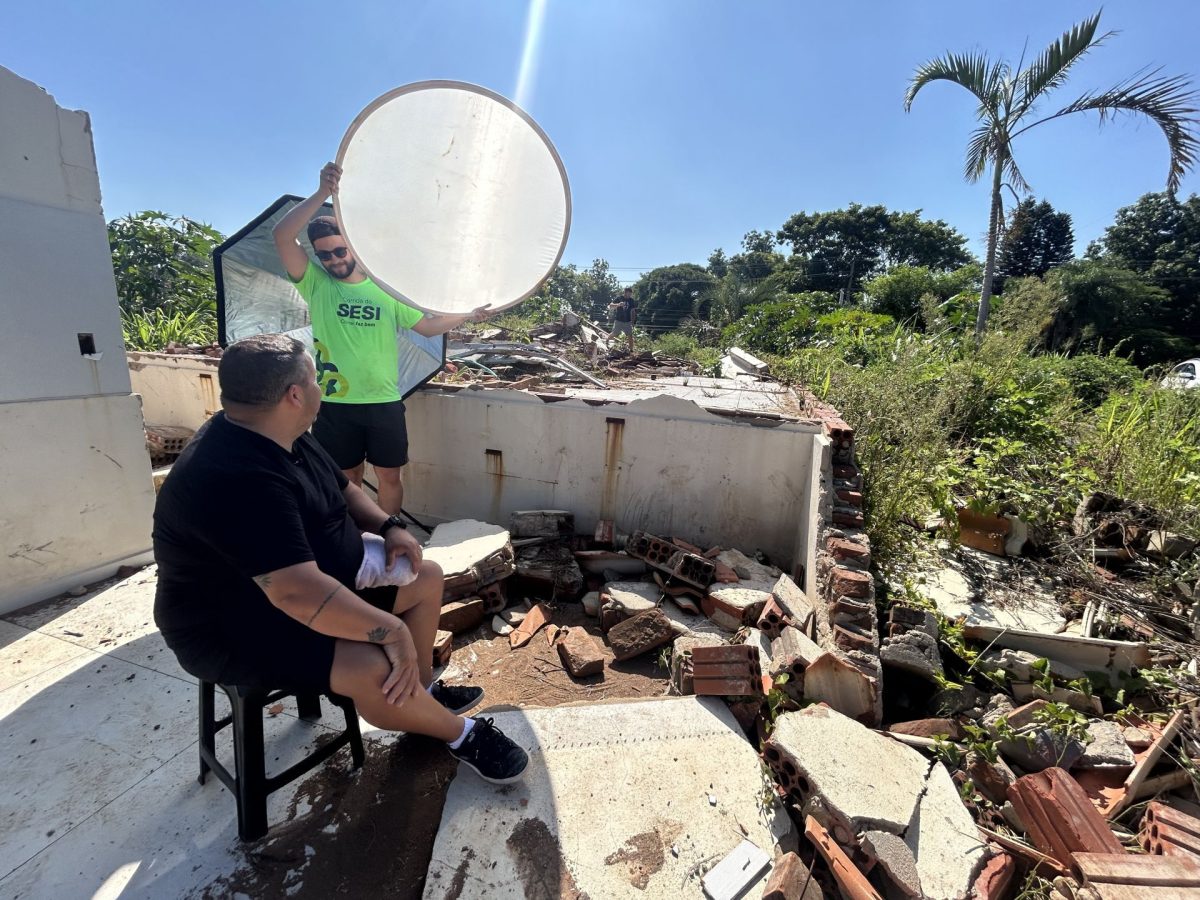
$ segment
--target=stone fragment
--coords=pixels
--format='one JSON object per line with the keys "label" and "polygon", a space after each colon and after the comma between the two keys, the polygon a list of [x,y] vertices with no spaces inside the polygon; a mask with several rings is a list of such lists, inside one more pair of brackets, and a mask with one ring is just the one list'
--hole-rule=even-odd
{"label": "stone fragment", "polygon": [[912,852],[908,846],[899,836],[887,832],[873,830],[864,832],[860,837],[860,846],[868,858],[874,862],[885,875],[887,880],[902,896],[919,898],[924,896],[921,887],[920,879]]}
{"label": "stone fragment", "polygon": [[500,615],[494,615],[491,624],[492,631],[498,636],[506,636],[514,630],[513,626],[505,621]]}
{"label": "stone fragment", "polygon": [[773,582],[744,580],[735,585],[711,587],[701,602],[701,606],[706,615],[712,617],[715,610],[720,610],[741,624],[752,624],[756,623],[766,604],[772,597]]}
{"label": "stone fragment", "polygon": [[714,582],[721,583],[736,583],[740,580],[736,572],[729,566],[715,559],[714,564]]}
{"label": "stone fragment", "polygon": [[989,698],[981,721],[984,726],[993,730],[1000,718],[1008,718],[1014,710],[1014,706],[1010,698],[1004,694],[996,694]]}
{"label": "stone fragment", "polygon": [[908,672],[936,683],[943,674],[943,667],[936,640],[923,631],[913,630],[898,636],[886,638],[879,651],[880,660],[886,666]]}
{"label": "stone fragment", "polygon": [[1026,773],[1036,773],[1054,767],[1068,769],[1075,765],[1084,752],[1084,744],[1044,728],[1034,727],[1019,731],[1017,738],[1001,741],[998,746],[1004,757]]}
{"label": "stone fragment", "polygon": [[500,611],[499,616],[503,622],[514,627],[518,625],[525,619],[528,614],[526,610],[515,607]]}
{"label": "stone fragment", "polygon": [[563,636],[557,645],[559,656],[568,672],[577,679],[601,673],[604,666],[604,654],[597,642],[582,628],[563,628]]}
{"label": "stone fragment", "polygon": [[475,629],[482,623],[485,612],[485,604],[481,598],[468,598],[462,601],[453,601],[442,606],[439,618],[439,629],[455,633],[460,633]]}
{"label": "stone fragment", "polygon": [[1075,767],[1079,769],[1132,769],[1135,763],[1134,755],[1125,739],[1122,727],[1111,721],[1099,720],[1089,723],[1088,732],[1090,740]]}
{"label": "stone fragment", "polygon": [[671,622],[660,609],[652,609],[635,615],[612,627],[607,636],[615,657],[619,661],[630,659],[654,649],[671,641],[675,635]]}
{"label": "stone fragment", "polygon": [[1017,776],[1002,758],[998,757],[995,761],[990,761],[980,753],[972,750],[967,752],[964,763],[964,771],[984,797],[998,806],[1004,804],[1007,800],[1009,791]]}
{"label": "stone fragment", "polygon": [[792,625],[807,633],[812,634],[811,629],[814,611],[807,597],[791,577],[783,573],[771,588],[772,598]]}
{"label": "stone fragment", "polygon": [[538,630],[551,621],[551,614],[548,608],[539,603],[534,605],[529,611],[516,629],[509,635],[510,647],[514,649],[522,646],[530,640]]}
{"label": "stone fragment", "polygon": [[718,564],[723,564],[734,571],[738,578],[742,580],[759,581],[775,581],[782,573],[778,568],[760,563],[735,549],[722,550],[713,560]]}
{"label": "stone fragment", "polygon": [[1123,735],[1129,747],[1136,752],[1149,748],[1154,742],[1154,735],[1146,729],[1135,726],[1128,726],[1123,730]]}
{"label": "stone fragment", "polygon": [[962,686],[946,688],[935,693],[930,701],[929,710],[939,716],[950,716],[962,714],[966,714],[977,707],[982,707],[987,701],[987,694],[977,689],[972,685],[967,684]]}
{"label": "stone fragment", "polygon": [[929,738],[933,738],[940,735],[954,741],[959,741],[963,739],[964,733],[960,724],[955,719],[941,718],[928,718],[916,720],[894,723],[886,729],[891,732]]}
{"label": "stone fragment", "polygon": [[581,603],[586,614],[593,617],[598,617],[600,609],[600,596],[599,592],[587,592],[582,598]]}
{"label": "stone fragment", "polygon": [[780,715],[764,747],[764,756],[775,777],[792,801],[802,804],[817,800],[829,819],[825,826],[836,835],[849,837],[867,831],[882,831],[903,839],[915,861],[920,888],[932,899],[965,896],[985,855],[973,820],[944,767],[930,763],[918,752],[871,730],[824,706],[816,705]]}
{"label": "stone fragment", "polygon": [[677,606],[675,599],[663,601],[659,608],[670,621],[677,635],[700,634],[722,635],[725,631],[706,616],[690,614]]}
{"label": "stone fragment", "polygon": [[654,583],[619,581],[606,583],[600,592],[600,602],[611,602],[627,614],[630,615],[656,608],[662,592]]}
{"label": "stone fragment", "polygon": [[1168,559],[1173,559],[1185,556],[1197,548],[1197,541],[1178,534],[1161,530],[1151,532],[1148,544],[1147,551],[1150,555]]}
{"label": "stone fragment", "polygon": [[857,721],[873,725],[878,721],[880,713],[876,678],[854,662],[847,656],[825,651],[804,670],[804,697],[808,700],[826,703],[832,708]]}
{"label": "stone fragment", "polygon": [[573,512],[561,510],[529,510],[525,511],[515,511],[511,514],[510,531],[513,538],[549,537],[554,538],[571,538],[575,533]]}
{"label": "stone fragment", "polygon": [[745,896],[754,884],[758,883],[771,864],[771,856],[750,841],[743,840],[727,856],[716,864],[702,877],[701,882],[705,896],[711,900],[736,900]]}
{"label": "stone fragment", "polygon": [[556,541],[521,547],[515,551],[515,572],[522,577],[548,586],[555,597],[575,600],[584,589],[584,576],[568,543]]}

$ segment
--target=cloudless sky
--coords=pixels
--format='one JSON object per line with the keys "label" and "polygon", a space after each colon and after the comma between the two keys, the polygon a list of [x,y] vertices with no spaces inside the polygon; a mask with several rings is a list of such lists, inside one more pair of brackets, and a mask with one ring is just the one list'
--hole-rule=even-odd
{"label": "cloudless sky", "polygon": [[[573,194],[573,226],[563,262],[584,265],[604,256],[623,281],[657,265],[704,260],[716,246],[734,253],[748,229],[778,229],[792,213],[880,203],[897,210],[919,209],[960,229],[981,255],[988,207],[987,184],[964,184],[960,172],[974,108],[969,94],[952,84],[926,87],[908,115],[901,108],[906,84],[917,64],[948,50],[980,49],[1017,59],[1026,43],[1030,56],[1099,7],[1098,0],[1009,0],[1003,3],[932,0],[818,3],[717,0],[547,0],[526,109],[547,132],[565,162]],[[443,78],[474,82],[514,98],[530,8],[525,0],[464,0],[196,3],[30,0],[7,5],[0,21],[0,65],[44,87],[63,106],[91,113],[106,217],[152,208],[205,221],[228,235],[283,194],[309,194],[355,115],[377,95],[414,80]],[[1016,156],[1036,195],[1073,216],[1079,252],[1111,222],[1116,210],[1165,185],[1168,156],[1162,133],[1147,121],[1126,118],[1099,129],[1094,114],[1051,123],[1018,140]],[[1193,0],[1109,0],[1100,27],[1121,32],[1077,65],[1057,100],[1064,104],[1085,90],[1108,87],[1145,66],[1162,66],[1168,74],[1200,75],[1200,5]],[[1186,177],[1180,195],[1200,191],[1200,174]]]}

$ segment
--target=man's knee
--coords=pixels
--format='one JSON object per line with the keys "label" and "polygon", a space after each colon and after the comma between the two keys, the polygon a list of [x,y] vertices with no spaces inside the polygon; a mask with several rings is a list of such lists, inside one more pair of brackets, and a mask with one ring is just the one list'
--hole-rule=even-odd
{"label": "man's knee", "polygon": [[384,653],[375,645],[358,641],[338,640],[336,645],[333,666],[331,674],[331,687],[337,692],[351,696],[364,690],[376,688],[384,682],[392,669]]}
{"label": "man's knee", "polygon": [[424,595],[434,599],[440,605],[443,590],[444,580],[443,570],[438,563],[431,560],[423,560],[418,573],[417,584],[422,590]]}
{"label": "man's knee", "polygon": [[376,476],[380,485],[395,486],[402,483],[402,469],[398,467],[374,467]]}

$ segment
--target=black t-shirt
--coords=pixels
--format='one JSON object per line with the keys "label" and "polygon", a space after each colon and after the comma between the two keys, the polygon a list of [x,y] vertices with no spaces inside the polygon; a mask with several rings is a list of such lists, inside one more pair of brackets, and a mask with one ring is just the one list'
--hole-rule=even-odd
{"label": "black t-shirt", "polygon": [[310,434],[301,435],[290,453],[268,438],[230,422],[219,412],[203,427],[174,464],[159,493],[154,514],[153,547],[159,569],[154,618],[169,646],[219,644],[228,632],[268,620],[276,612],[252,577],[300,563],[315,560],[320,569],[352,589],[364,554],[361,533],[349,515],[342,492],[348,480]]}
{"label": "black t-shirt", "polygon": [[615,321],[624,322],[628,322],[632,321],[632,315],[633,311],[636,307],[636,302],[631,298],[622,298],[617,301],[617,307],[615,311]]}

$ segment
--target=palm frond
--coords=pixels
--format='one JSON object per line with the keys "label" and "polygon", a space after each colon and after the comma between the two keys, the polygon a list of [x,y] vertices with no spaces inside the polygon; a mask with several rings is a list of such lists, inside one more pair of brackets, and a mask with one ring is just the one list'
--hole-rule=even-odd
{"label": "palm frond", "polygon": [[1095,15],[1077,24],[1045,49],[1035,61],[1016,78],[1021,93],[1017,102],[1021,112],[1028,110],[1039,96],[1065,83],[1070,67],[1092,49],[1116,33],[1111,31],[1099,36],[1095,36],[1101,13],[1097,11]]}
{"label": "palm frond", "polygon": [[994,158],[995,140],[994,142],[995,123],[990,121],[981,125],[973,131],[968,143],[966,159],[964,167],[964,179],[970,183],[974,183],[987,172],[988,163]]}
{"label": "palm frond", "polygon": [[1172,194],[1177,190],[1183,175],[1195,165],[1200,145],[1196,130],[1200,122],[1196,116],[1200,95],[1191,89],[1191,84],[1185,76],[1160,76],[1161,69],[1138,73],[1107,91],[1087,93],[1056,112],[1025,126],[1013,134],[1012,138],[1042,123],[1076,113],[1096,111],[1102,124],[1121,113],[1145,115],[1159,126],[1167,140],[1170,156],[1167,189]]}
{"label": "palm frond", "polygon": [[1003,162],[1002,167],[1004,177],[1015,192],[1019,191],[1026,194],[1031,193],[1032,189],[1019,169],[1011,152],[1006,152]]}
{"label": "palm frond", "polygon": [[919,91],[926,85],[935,81],[948,81],[959,85],[974,94],[983,108],[995,109],[997,100],[995,89],[999,79],[998,71],[1002,65],[990,62],[984,53],[957,54],[948,53],[942,57],[932,59],[918,67],[911,80],[905,95],[904,108],[909,111]]}

